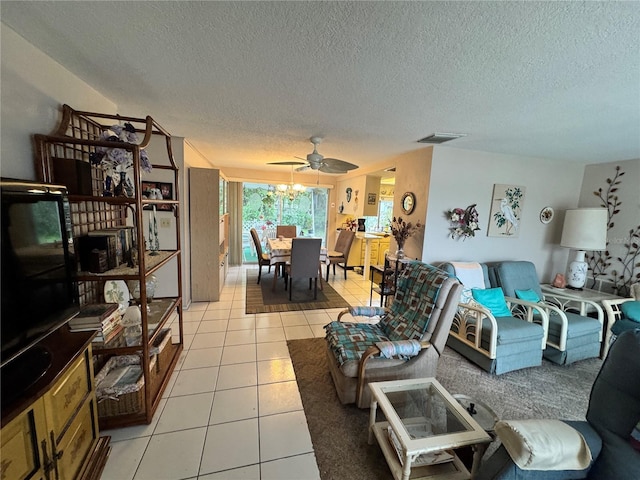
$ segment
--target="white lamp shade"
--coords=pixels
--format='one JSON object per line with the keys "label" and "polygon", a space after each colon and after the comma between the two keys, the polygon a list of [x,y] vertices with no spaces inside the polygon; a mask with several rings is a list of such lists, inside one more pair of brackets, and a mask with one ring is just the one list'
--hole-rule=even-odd
{"label": "white lamp shade", "polygon": [[566,210],[560,246],[580,250],[606,250],[608,211],[604,208],[582,208]]}

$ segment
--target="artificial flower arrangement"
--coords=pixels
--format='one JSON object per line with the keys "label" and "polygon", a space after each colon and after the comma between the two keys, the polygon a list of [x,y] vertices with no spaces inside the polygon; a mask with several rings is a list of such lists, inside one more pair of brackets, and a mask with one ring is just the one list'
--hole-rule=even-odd
{"label": "artificial flower arrangement", "polygon": [[478,225],[479,215],[476,209],[476,204],[468,206],[466,209],[456,208],[446,211],[445,215],[450,224],[449,230],[451,239],[465,239],[468,237],[474,237],[476,231],[480,230]]}
{"label": "artificial flower arrangement", "polygon": [[349,219],[348,217],[342,225],[346,225],[346,229],[353,231],[357,231],[358,224],[356,219],[349,217]]}
{"label": "artificial flower arrangement", "polygon": [[391,227],[391,232],[398,245],[399,250],[403,249],[405,241],[419,230],[423,226],[419,221],[414,224],[411,222],[406,222],[400,217],[393,217],[390,227]]}
{"label": "artificial flower arrangement", "polygon": [[[119,173],[119,181],[118,186],[121,192],[127,196],[133,196],[133,185],[126,175],[127,171],[133,166],[133,155],[131,151],[126,149],[100,146],[89,156],[90,162],[94,165],[100,166],[106,172],[105,187],[105,195],[110,195],[112,187],[113,178]],[[139,140],[135,129],[132,124],[127,122],[122,125],[113,125],[101,133],[100,140],[105,141],[138,144]],[[147,153],[144,149],[140,149],[140,164],[142,170],[149,172],[153,169],[148,157]]]}

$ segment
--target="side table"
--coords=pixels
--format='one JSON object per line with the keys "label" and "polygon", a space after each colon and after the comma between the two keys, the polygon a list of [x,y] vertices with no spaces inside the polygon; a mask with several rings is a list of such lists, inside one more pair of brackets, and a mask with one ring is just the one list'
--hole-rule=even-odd
{"label": "side table", "polygon": [[[375,437],[385,457],[395,480],[422,479],[462,480],[472,478],[476,475],[482,456],[492,439],[455,398],[451,396],[435,378],[421,378],[368,383],[372,394],[369,428],[369,443],[373,443]],[[472,467],[470,473],[454,451],[469,446],[473,449]],[[379,406],[386,421],[377,421],[377,410]]]}
{"label": "side table", "polygon": [[386,297],[393,296],[395,292],[394,270],[389,268],[385,261],[385,265],[370,265],[370,274],[369,276],[371,281],[370,294],[370,300],[369,305],[372,305],[372,295],[374,292],[380,295],[380,307],[384,306]]}

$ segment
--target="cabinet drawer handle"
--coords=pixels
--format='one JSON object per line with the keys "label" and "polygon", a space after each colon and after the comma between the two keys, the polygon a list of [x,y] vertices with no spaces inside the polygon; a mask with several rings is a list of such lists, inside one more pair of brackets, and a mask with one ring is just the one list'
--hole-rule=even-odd
{"label": "cabinet drawer handle", "polygon": [[52,449],[52,461],[55,473],[56,480],[60,479],[58,465],[58,460],[62,459],[63,454],[62,450],[58,452],[56,446],[54,433],[52,430],[50,434]]}

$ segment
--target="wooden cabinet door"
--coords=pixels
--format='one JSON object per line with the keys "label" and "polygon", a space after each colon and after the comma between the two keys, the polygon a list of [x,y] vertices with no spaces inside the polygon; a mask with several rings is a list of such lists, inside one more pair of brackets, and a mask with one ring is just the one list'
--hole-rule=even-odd
{"label": "wooden cabinet door", "polygon": [[83,403],[90,391],[91,387],[89,372],[88,359],[82,354],[71,366],[65,373],[65,374],[44,397],[47,416],[47,422],[51,430],[55,432],[57,436],[61,434],[67,424],[78,409],[81,403]]}
{"label": "wooden cabinet door", "polygon": [[[45,479],[43,465],[45,456],[48,455],[49,441],[43,445],[39,445],[39,437],[46,435],[46,430],[43,400],[39,399],[26,410],[2,428],[0,447],[2,452],[0,460],[0,478],[9,480],[38,479]],[[45,448],[45,454],[40,447]]]}
{"label": "wooden cabinet door", "polygon": [[93,410],[95,406],[93,399],[88,399],[73,420],[64,434],[56,444],[56,451],[59,456],[58,463],[58,471],[60,479],[71,479],[75,478],[87,455],[91,447],[94,440],[94,421]]}
{"label": "wooden cabinet door", "polygon": [[378,264],[383,265],[385,261],[385,252],[389,250],[390,248],[390,240],[388,239],[381,239],[379,242],[378,256],[378,260],[377,262]]}

